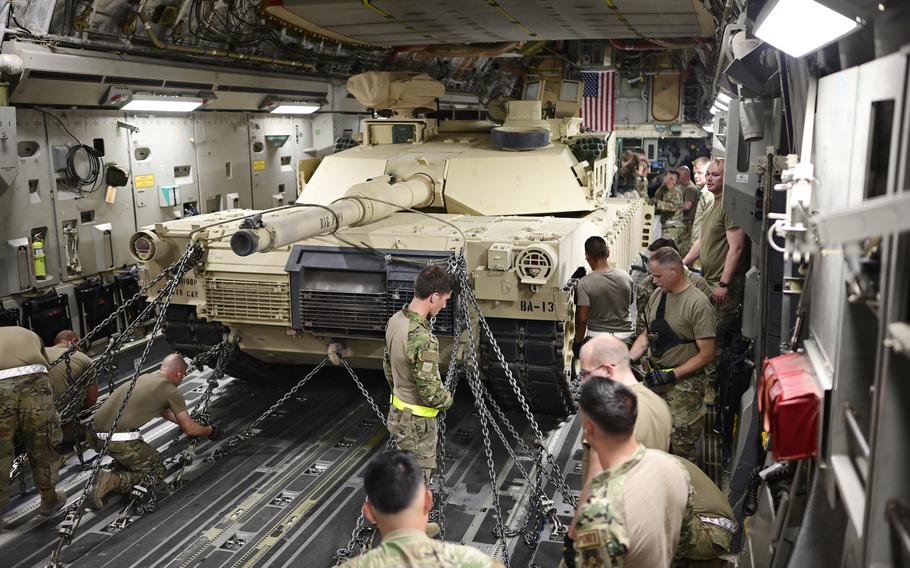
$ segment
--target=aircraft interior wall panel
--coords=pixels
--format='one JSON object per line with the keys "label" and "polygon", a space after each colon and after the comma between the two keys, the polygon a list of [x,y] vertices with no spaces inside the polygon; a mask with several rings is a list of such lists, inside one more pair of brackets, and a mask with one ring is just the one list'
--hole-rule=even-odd
{"label": "aircraft interior wall panel", "polygon": [[[10,187],[0,188],[0,296],[26,291],[32,287],[42,288],[59,284],[59,262],[55,215],[50,177],[49,152],[46,143],[45,117],[37,110],[17,109],[16,113],[19,156],[18,174]],[[43,238],[43,250],[45,257],[46,279],[36,278],[32,244],[39,233]]]}
{"label": "aircraft interior wall panel", "polygon": [[762,223],[754,216],[757,192],[764,183],[755,170],[755,166],[766,163],[766,147],[775,145],[778,129],[772,125],[777,121],[773,118],[780,115],[776,111],[777,105],[767,102],[762,109],[760,120],[764,127],[762,138],[751,142],[741,139],[742,127],[740,121],[741,103],[735,99],[730,101],[728,122],[724,179],[724,207],[737,223],[753,241],[759,240]]}
{"label": "aircraft interior wall panel", "polygon": [[[47,141],[51,154],[50,166],[55,188],[56,230],[60,245],[58,249],[62,279],[69,280],[91,276],[103,271],[133,262],[127,251],[128,239],[136,230],[133,196],[130,184],[108,191],[103,169],[100,178],[93,187],[74,188],[68,184],[61,169],[65,165],[57,159],[76,143],[54,118],[47,117]],[[102,141],[104,150],[103,162],[120,168],[128,174],[130,169],[128,131],[116,124],[123,118],[119,113],[89,111],[53,111],[82,144],[92,147],[97,139]],[[79,169],[83,163],[81,152],[74,161]]]}
{"label": "aircraft interior wall panel", "polygon": [[[851,163],[844,158],[852,153],[854,141],[847,133],[852,132],[855,119],[855,101],[859,77],[858,69],[854,68],[821,79],[818,84],[814,140],[814,156],[816,188],[813,194],[812,209],[826,212],[842,210],[848,206],[848,185]],[[832,284],[815,286],[811,290],[813,308],[809,317],[810,332],[818,344],[829,363],[833,366],[837,353],[837,345],[843,312],[842,306],[845,301],[843,257],[839,255],[819,255],[815,261],[813,281]]]}
{"label": "aircraft interior wall panel", "polygon": [[337,129],[333,114],[328,113],[316,114],[312,120],[313,144],[318,156],[324,156],[333,153],[335,140],[340,133]]}
{"label": "aircraft interior wall panel", "polygon": [[199,169],[198,174],[201,212],[206,213],[235,208],[252,208],[253,204],[250,167],[250,154],[246,147],[249,137],[249,122],[247,113],[222,113],[197,113],[194,118],[196,155]]}
{"label": "aircraft interior wall panel", "polygon": [[130,160],[132,171],[131,179],[135,202],[137,223],[139,227],[172,220],[185,216],[184,211],[200,211],[197,162],[194,144],[194,120],[192,116],[127,116],[126,121],[140,128],[138,132],[130,132]]}
{"label": "aircraft interior wall panel", "polygon": [[309,117],[295,117],[293,120],[296,146],[295,147],[295,159],[298,160],[312,158],[316,155],[313,133],[313,120]]}
{"label": "aircraft interior wall panel", "polygon": [[294,118],[290,116],[252,115],[249,122],[249,149],[251,164],[253,209],[265,209],[290,204],[296,199],[297,183],[296,140]]}
{"label": "aircraft interior wall panel", "polygon": [[[910,395],[906,380],[910,366],[905,355],[898,355],[878,341],[875,345],[880,354],[873,389],[873,414],[869,437],[872,455],[864,532],[866,536],[864,566],[898,565],[902,558],[893,545],[895,537],[887,519],[888,502],[893,499],[906,505],[909,492],[905,481],[909,459],[905,450],[907,428],[910,423],[906,410]],[[862,164],[866,176],[865,193],[895,195],[903,190],[899,174],[906,168],[907,120],[905,113],[910,100],[906,90],[908,58],[905,53],[897,53],[861,66],[857,108],[864,120],[857,120],[855,137],[865,136],[870,142],[870,154]],[[887,336],[889,323],[908,321],[908,253],[910,249],[910,237],[905,233],[899,237],[887,236],[882,253],[880,327],[880,338]]]}

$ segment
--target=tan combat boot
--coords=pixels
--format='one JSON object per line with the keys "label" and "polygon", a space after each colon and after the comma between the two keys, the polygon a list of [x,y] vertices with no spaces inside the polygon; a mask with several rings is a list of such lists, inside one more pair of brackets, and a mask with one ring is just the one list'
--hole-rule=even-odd
{"label": "tan combat boot", "polygon": [[439,524],[435,522],[428,522],[425,531],[426,536],[430,538],[434,538],[441,533],[441,529]]}
{"label": "tan combat boot", "polygon": [[117,475],[112,472],[106,470],[102,470],[99,475],[95,483],[93,494],[92,504],[95,509],[100,509],[104,507],[103,499],[107,494],[119,486],[119,479]]}
{"label": "tan combat boot", "polygon": [[41,503],[38,514],[45,517],[50,517],[65,507],[67,502],[67,496],[65,492],[60,490],[54,490],[44,491],[41,491]]}

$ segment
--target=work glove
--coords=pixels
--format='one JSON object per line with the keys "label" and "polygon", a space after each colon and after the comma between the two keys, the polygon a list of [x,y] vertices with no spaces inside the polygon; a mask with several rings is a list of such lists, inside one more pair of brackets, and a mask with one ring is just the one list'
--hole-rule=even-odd
{"label": "work glove", "polygon": [[677,378],[674,369],[654,369],[647,373],[644,378],[644,383],[650,387],[654,387],[664,385],[670,385],[675,383]]}
{"label": "work glove", "polygon": [[223,434],[223,430],[222,426],[220,422],[214,422],[209,425],[212,427],[212,431],[208,437],[211,441],[215,441],[220,440]]}

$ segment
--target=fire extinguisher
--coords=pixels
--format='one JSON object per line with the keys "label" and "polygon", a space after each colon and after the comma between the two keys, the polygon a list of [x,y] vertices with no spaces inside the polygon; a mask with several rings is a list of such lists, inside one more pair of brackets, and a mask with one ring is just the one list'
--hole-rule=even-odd
{"label": "fire extinguisher", "polygon": [[46,279],[46,256],[44,250],[43,236],[39,233],[33,237],[32,246],[34,271],[35,275],[38,280],[42,280]]}

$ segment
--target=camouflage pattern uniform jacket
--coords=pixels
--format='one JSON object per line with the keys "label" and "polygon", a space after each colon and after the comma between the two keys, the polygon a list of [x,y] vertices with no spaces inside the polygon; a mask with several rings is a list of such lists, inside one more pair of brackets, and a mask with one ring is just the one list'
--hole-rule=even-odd
{"label": "camouflage pattern uniform jacket", "polygon": [[660,215],[661,227],[661,236],[678,241],[685,228],[683,220],[683,212],[682,207],[683,203],[681,190],[678,186],[671,189],[665,186],[661,186],[657,191],[655,195],[655,206],[656,212]]}
{"label": "camouflage pattern uniform jacket", "polygon": [[[394,398],[402,403],[428,410],[444,411],[452,405],[453,398],[442,382],[439,371],[439,346],[427,319],[405,307],[391,317],[386,326],[386,347],[384,357],[384,371]],[[429,484],[436,461],[436,448],[438,436],[437,420],[435,416],[422,416],[411,408],[396,408],[394,403],[390,408],[387,425],[400,450],[414,453],[423,471],[425,482]]]}
{"label": "camouflage pattern uniform jacket", "polygon": [[437,568],[501,568],[502,564],[476,549],[467,546],[430,539],[421,530],[400,529],[383,536],[381,545],[365,554],[348,561],[341,566],[348,568]]}
{"label": "camouflage pattern uniform jacket", "polygon": [[640,446],[627,462],[602,472],[592,481],[589,500],[580,506],[575,542],[575,568],[669,568],[674,560],[681,557],[682,545],[691,541],[689,520],[693,514],[693,493],[687,472],[670,456],[663,452]]}

